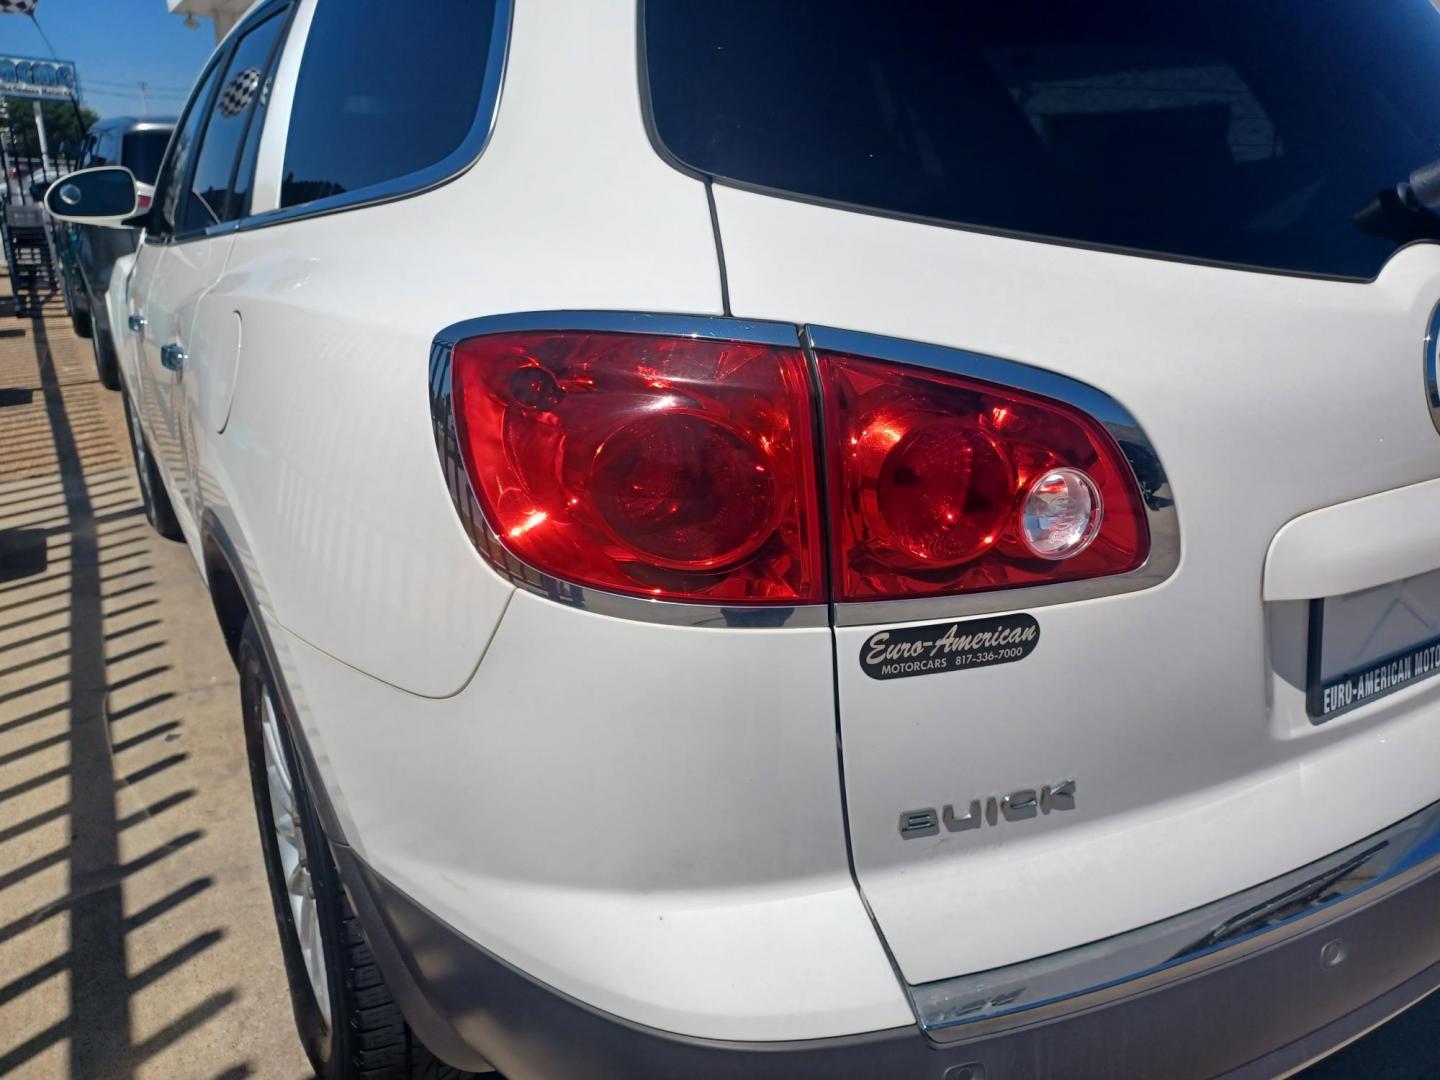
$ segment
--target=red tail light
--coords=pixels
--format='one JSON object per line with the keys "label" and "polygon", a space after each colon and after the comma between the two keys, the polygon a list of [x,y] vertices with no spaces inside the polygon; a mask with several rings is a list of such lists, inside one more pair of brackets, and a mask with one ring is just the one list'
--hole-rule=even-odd
{"label": "red tail light", "polygon": [[[820,349],[816,355],[824,434],[811,422],[817,395],[802,350],[791,346],[617,331],[528,330],[472,336],[450,349],[449,400],[470,486],[491,532],[515,557],[560,581],[651,598],[725,605],[792,605],[952,595],[1123,574],[1145,564],[1150,542],[1144,507],[1131,467],[1109,432],[1094,417],[1057,399],[967,377]],[[823,528],[818,462],[823,452],[828,478],[828,530]]]}
{"label": "red tail light", "polygon": [[152,196],[140,193],[137,197],[137,212],[148,210],[152,204]]}
{"label": "red tail light", "polygon": [[647,597],[724,604],[798,604],[823,602],[824,594],[811,396],[801,350],[704,339],[601,332],[532,332],[473,337],[454,347],[452,385],[457,429],[473,490],[489,523],[503,544],[531,566],[566,581]]}
{"label": "red tail light", "polygon": [[[1123,573],[1143,565],[1148,551],[1148,534],[1139,493],[1118,445],[1094,419],[1062,403],[975,380],[843,355],[820,353],[829,468],[833,590],[837,601],[907,598],[999,589]],[[1034,518],[1043,516],[1054,506],[1053,533],[1038,539]]]}

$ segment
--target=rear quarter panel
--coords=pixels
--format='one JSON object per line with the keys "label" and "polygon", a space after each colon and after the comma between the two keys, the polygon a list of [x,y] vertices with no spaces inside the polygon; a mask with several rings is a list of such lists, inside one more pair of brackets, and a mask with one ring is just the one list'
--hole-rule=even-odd
{"label": "rear quarter panel", "polygon": [[449,185],[400,201],[239,233],[229,267],[206,306],[217,318],[239,312],[245,330],[229,424],[202,464],[214,503],[252,550],[278,621],[310,644],[382,680],[429,697],[453,694],[471,677],[511,590],[477,555],[460,526],[443,482],[431,431],[426,381],[430,341],[440,329],[465,318],[501,312],[569,308],[715,312],[720,304],[718,269],[704,186],[666,166],[651,150],[643,127],[636,81],[633,6],[621,2],[562,6],[516,4],[501,103],[491,142],[475,166]]}

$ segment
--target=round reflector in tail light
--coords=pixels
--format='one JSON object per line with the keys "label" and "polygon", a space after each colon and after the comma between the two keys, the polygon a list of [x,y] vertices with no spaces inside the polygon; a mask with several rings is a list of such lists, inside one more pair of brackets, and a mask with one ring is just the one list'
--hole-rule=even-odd
{"label": "round reflector in tail light", "polygon": [[486,335],[463,340],[453,350],[451,379],[456,427],[472,490],[497,541],[532,568],[568,582],[652,598],[726,605],[819,603],[825,597],[810,388],[805,361],[800,349],[700,338],[585,331],[537,331]]}
{"label": "round reflector in tail light", "polygon": [[1028,550],[1039,557],[1052,560],[1071,558],[1084,550],[1098,534],[1103,517],[1103,503],[1095,483],[1081,470],[1067,467],[1046,471],[1031,484],[1020,509],[1020,535]]}
{"label": "round reflector in tail light", "polygon": [[1148,530],[1138,487],[1120,448],[1101,424],[1078,408],[1050,398],[962,376],[837,353],[817,352],[823,395],[830,488],[832,580],[836,601],[892,599],[1004,589],[1129,572],[1144,564],[1149,550]]}

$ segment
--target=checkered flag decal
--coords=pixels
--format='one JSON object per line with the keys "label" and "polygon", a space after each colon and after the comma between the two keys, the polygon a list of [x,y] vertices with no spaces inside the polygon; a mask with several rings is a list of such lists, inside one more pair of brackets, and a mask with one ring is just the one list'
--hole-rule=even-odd
{"label": "checkered flag decal", "polygon": [[[236,75],[226,86],[219,100],[219,109],[222,115],[228,118],[232,118],[242,113],[251,102],[261,81],[261,72],[255,68],[247,68]],[[10,0],[10,2],[23,2],[23,0]],[[0,0],[1,4],[8,0]]]}
{"label": "checkered flag decal", "polygon": [[0,0],[0,14],[32,14],[39,0]]}

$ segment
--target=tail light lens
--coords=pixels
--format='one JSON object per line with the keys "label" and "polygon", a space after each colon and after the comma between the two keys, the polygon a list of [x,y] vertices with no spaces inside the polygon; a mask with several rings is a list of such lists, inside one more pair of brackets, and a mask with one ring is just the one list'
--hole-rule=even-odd
{"label": "tail light lens", "polygon": [[137,196],[137,212],[148,210],[152,204],[152,196],[142,193]]}
{"label": "tail light lens", "polygon": [[830,483],[832,565],[835,599],[845,601],[907,598],[1008,588],[1122,573],[1142,566],[1148,553],[1148,534],[1139,493],[1118,445],[1095,419],[1062,403],[983,382],[851,356],[821,353],[819,359],[825,406]]}
{"label": "tail light lens", "polygon": [[805,360],[800,350],[715,340],[596,332],[538,332],[481,336],[461,342],[453,350],[453,406],[471,485],[491,527],[513,553],[537,569],[567,581],[645,597],[732,605],[817,603],[825,599],[811,399]]}
{"label": "tail light lens", "polygon": [[[813,381],[800,348],[690,337],[604,331],[527,331],[481,335],[461,341],[451,352],[451,403],[469,481],[486,521],[503,546],[533,568],[567,582],[641,597],[732,606],[887,600],[998,590],[1125,573],[1144,565],[1150,550],[1141,494],[1120,447],[1096,419],[1062,401],[971,378],[822,350],[816,355],[825,430],[815,431]],[[818,464],[823,452],[828,474],[828,531],[823,524]]]}

